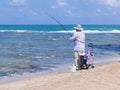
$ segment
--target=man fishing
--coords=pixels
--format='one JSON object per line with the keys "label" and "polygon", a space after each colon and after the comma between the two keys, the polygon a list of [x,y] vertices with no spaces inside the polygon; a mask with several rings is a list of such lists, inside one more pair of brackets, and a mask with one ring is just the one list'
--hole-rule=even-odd
{"label": "man fishing", "polygon": [[49,15],[52,19],[56,21],[62,28],[63,26],[64,31],[65,29],[71,37],[70,36],[70,40],[74,41],[75,45],[74,50],[74,54],[75,62],[76,70],[81,70],[83,66],[83,60],[85,52],[85,34],[81,31],[84,29],[80,26],[82,25],[76,25],[78,26],[74,27],[76,30],[76,31],[73,36],[69,33],[67,29],[54,17],[51,15]]}
{"label": "man fishing", "polygon": [[70,40],[74,41],[75,45],[74,50],[74,60],[75,58],[74,62],[75,61],[76,70],[81,70],[83,67],[83,60],[85,52],[85,35],[83,31],[82,33],[83,27],[82,29],[81,25],[76,25],[78,26],[74,27],[76,31],[73,35],[74,36],[70,37]]}

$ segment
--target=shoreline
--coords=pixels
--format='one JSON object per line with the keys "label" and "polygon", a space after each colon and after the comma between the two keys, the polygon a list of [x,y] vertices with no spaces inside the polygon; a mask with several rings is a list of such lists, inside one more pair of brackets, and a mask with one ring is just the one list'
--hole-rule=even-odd
{"label": "shoreline", "polygon": [[[14,82],[19,81],[30,78],[38,76],[40,76],[52,74],[64,72],[74,72],[71,70],[72,64],[71,65],[67,64],[69,65],[65,65],[61,66],[63,68],[60,68],[60,66],[56,69],[53,69],[45,71],[40,71],[32,73],[28,72],[26,72],[20,75],[21,74],[14,74],[10,76],[1,77],[0,82],[0,84],[2,84]],[[99,66],[104,65],[111,63],[114,63],[112,62],[106,62],[104,63],[99,63],[95,64],[95,68]]]}
{"label": "shoreline", "polygon": [[[21,75],[19,74],[14,74],[10,76],[6,76],[0,79],[0,84],[10,83],[23,80],[26,79],[34,77],[48,75],[58,73],[66,72],[70,72],[75,73],[71,70],[72,64],[71,65],[67,64],[68,65],[63,65],[61,69],[60,66],[56,69],[52,69],[47,71],[40,71],[42,72],[39,71],[34,73],[26,72]],[[96,69],[96,67],[98,67],[112,63],[113,63],[117,62],[115,63],[120,62],[118,59],[118,61],[114,61],[101,63],[97,63],[94,65]],[[88,70],[90,69],[85,69]]]}
{"label": "shoreline", "polygon": [[[61,90],[59,89],[66,90],[73,90],[80,89],[93,90],[119,90],[120,86],[120,80],[119,82],[120,74],[120,70],[119,72],[120,65],[120,61],[116,62],[114,62],[102,65],[99,65],[97,66],[93,69],[83,70],[75,72],[67,72],[65,71],[61,72],[57,72],[50,74],[43,75],[39,76],[33,76],[28,78],[24,78],[24,79],[11,82],[5,83],[1,83],[0,86],[0,90],[33,90]],[[60,88],[57,88],[58,87]]]}
{"label": "shoreline", "polygon": [[18,74],[14,74],[10,76],[6,76],[0,79],[0,84],[2,84],[14,82],[19,81],[30,78],[38,76],[42,76],[56,73],[63,72],[70,72],[70,67],[66,67],[69,65],[63,65],[61,69],[60,66],[56,69],[53,68],[53,69],[45,71],[40,71],[32,73],[28,72],[23,73],[22,75]]}

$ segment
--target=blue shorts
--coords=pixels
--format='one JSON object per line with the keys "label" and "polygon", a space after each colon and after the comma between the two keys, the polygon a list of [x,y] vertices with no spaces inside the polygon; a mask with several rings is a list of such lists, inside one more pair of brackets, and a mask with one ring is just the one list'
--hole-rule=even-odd
{"label": "blue shorts", "polygon": [[87,64],[87,60],[85,59],[83,59],[83,64]]}

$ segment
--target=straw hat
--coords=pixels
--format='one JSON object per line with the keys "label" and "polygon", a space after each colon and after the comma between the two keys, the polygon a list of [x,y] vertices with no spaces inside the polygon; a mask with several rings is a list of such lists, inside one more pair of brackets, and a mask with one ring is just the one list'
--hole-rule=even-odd
{"label": "straw hat", "polygon": [[75,28],[74,26],[75,29],[80,31],[83,30],[81,25],[78,24]]}

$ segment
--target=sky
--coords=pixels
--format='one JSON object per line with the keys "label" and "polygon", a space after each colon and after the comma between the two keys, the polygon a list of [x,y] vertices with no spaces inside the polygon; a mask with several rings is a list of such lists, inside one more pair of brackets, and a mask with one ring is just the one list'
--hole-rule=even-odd
{"label": "sky", "polygon": [[0,24],[56,24],[58,23],[49,16],[50,15],[56,18],[60,23],[65,24],[119,24],[120,26],[120,0],[0,0]]}

